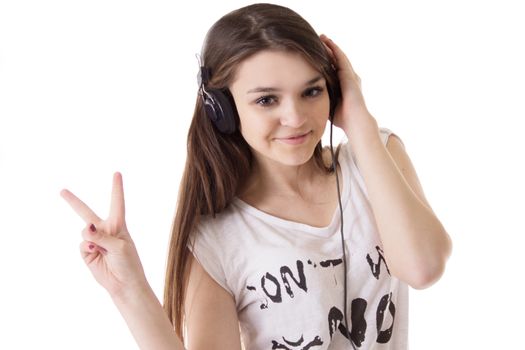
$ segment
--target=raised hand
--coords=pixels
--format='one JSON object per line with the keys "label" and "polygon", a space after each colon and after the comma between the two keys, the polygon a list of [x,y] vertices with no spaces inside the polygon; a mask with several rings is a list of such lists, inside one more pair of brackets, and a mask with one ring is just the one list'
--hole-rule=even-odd
{"label": "raised hand", "polygon": [[340,48],[340,47],[325,35],[321,35],[320,37],[332,59],[337,72],[340,83],[342,98],[341,104],[337,107],[334,119],[334,124],[344,130],[348,134],[350,130],[356,131],[362,129],[373,129],[377,134],[377,125],[374,119],[368,111],[362,92],[361,85],[361,79],[354,70],[347,56]]}
{"label": "raised hand", "polygon": [[63,189],[60,194],[86,223],[86,227],[82,230],[82,236],[84,240],[80,245],[81,256],[95,278],[110,294],[114,298],[128,292],[143,288],[148,285],[141,262],[125,223],[125,208],[122,175],[117,171],[113,177],[110,213],[106,220],[101,219],[82,201],[67,189]]}

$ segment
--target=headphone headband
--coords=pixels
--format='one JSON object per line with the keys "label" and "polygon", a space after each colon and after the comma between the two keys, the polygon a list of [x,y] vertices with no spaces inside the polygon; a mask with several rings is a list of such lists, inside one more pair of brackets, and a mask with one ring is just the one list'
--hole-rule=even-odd
{"label": "headphone headband", "polygon": [[198,73],[197,80],[199,87],[201,87],[207,85],[209,81],[211,76],[211,72],[210,69],[204,66],[200,66],[199,72]]}

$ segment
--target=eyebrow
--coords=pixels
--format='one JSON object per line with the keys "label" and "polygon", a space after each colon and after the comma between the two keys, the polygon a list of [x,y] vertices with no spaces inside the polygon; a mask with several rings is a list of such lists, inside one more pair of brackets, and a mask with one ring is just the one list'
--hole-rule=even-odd
{"label": "eyebrow", "polygon": [[[251,89],[247,91],[247,94],[251,93],[270,92],[275,92],[280,91],[280,89],[272,87],[256,87],[258,88]],[[305,86],[313,84],[317,82],[323,78],[321,75],[318,76],[308,81],[304,84]]]}

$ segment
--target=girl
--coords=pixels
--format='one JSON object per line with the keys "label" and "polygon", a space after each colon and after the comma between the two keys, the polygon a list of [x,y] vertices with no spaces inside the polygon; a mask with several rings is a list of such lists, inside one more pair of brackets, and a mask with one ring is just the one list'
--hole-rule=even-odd
{"label": "girl", "polygon": [[[324,35],[319,37],[306,21],[290,9],[276,5],[254,4],[229,13],[216,22],[208,32],[203,48],[197,102],[188,137],[188,152],[169,249],[163,309],[147,282],[136,250],[125,223],[122,174],[114,174],[110,216],[103,221],[71,192],[64,190],[60,193],[88,224],[82,233],[81,255],[97,280],[108,291],[127,323],[141,349],[214,349],[240,349],[242,344],[248,349],[407,349],[408,286],[419,289],[428,287],[441,277],[451,250],[450,238],[426,200],[414,169],[401,141],[388,129],[380,128],[368,110],[361,92],[360,79],[339,47]],[[349,140],[334,153],[320,144],[328,120],[343,130]]]}

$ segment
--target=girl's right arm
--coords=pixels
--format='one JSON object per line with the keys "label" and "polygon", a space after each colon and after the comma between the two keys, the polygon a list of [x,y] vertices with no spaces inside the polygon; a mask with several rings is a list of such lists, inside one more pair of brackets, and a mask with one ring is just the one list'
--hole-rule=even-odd
{"label": "girl's right arm", "polygon": [[[186,337],[189,350],[241,350],[239,326],[235,305],[233,297],[210,277],[190,252],[190,270],[186,288],[185,314],[188,331]],[[124,318],[140,349],[171,350],[181,350],[185,348],[173,329],[171,323],[150,287],[133,290],[112,299]]]}
{"label": "girl's right arm", "polygon": [[128,291],[112,298],[114,302],[128,326],[132,334],[140,349],[145,350],[181,350],[185,349],[183,344],[176,334],[166,314],[154,293],[148,284],[143,287]]}
{"label": "girl's right arm", "polygon": [[184,307],[186,318],[187,333],[186,337],[188,348],[192,350],[241,350],[241,345],[239,325],[234,297],[216,282],[211,277],[204,269],[200,263],[189,253],[189,265],[190,270],[186,288],[186,295]]}
{"label": "girl's right arm", "polygon": [[[83,241],[80,246],[81,256],[97,281],[107,290],[127,324],[141,350],[181,350],[185,349],[157,298],[148,283],[134,243],[126,227],[124,197],[121,173],[114,173],[110,212],[107,220],[102,220],[84,203],[68,190],[61,191],[61,195],[87,224],[82,233]],[[192,257],[188,281],[186,287],[186,298],[185,309],[187,317],[188,339],[188,348],[192,350],[230,349],[237,350],[241,348],[237,316],[233,297],[215,282]]]}

